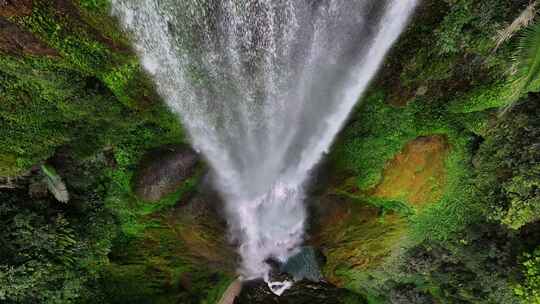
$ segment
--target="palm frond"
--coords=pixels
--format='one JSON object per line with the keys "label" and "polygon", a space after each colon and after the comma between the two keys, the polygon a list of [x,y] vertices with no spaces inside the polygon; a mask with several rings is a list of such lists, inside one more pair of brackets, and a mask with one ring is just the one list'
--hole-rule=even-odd
{"label": "palm frond", "polygon": [[496,38],[495,36],[496,43],[495,50],[496,50],[505,42],[515,35],[519,31],[524,28],[528,27],[533,21],[536,14],[536,8],[538,4],[538,1],[534,1],[528,5],[525,9],[512,23],[502,30],[498,31]]}
{"label": "palm frond", "polygon": [[519,42],[518,50],[516,55],[514,58],[516,71],[513,83],[513,91],[507,106],[503,109],[502,114],[504,114],[513,107],[522,94],[528,92],[531,83],[540,78],[540,23],[537,23],[526,29]]}

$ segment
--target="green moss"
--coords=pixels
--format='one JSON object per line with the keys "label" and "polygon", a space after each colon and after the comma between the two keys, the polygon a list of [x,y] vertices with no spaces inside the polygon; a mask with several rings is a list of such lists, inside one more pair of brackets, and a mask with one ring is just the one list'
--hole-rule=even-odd
{"label": "green moss", "polygon": [[323,241],[321,247],[327,259],[322,272],[328,280],[340,286],[344,286],[362,294],[367,294],[374,282],[368,279],[376,273],[380,267],[386,263],[401,240],[407,233],[407,221],[401,216],[392,212],[388,212],[382,216],[378,209],[366,204],[362,204],[356,201],[344,201],[347,207],[337,215],[338,219],[330,225],[325,226],[320,237]]}
{"label": "green moss", "polygon": [[144,231],[136,236],[125,237],[122,242],[117,242],[117,247],[111,254],[112,262],[104,271],[101,282],[108,303],[124,303],[128,302],[145,303],[191,303],[195,304],[206,303],[216,303],[233,279],[230,274],[226,274],[215,268],[209,268],[204,258],[191,256],[191,249],[178,234],[182,226],[190,224],[180,219],[172,220],[164,211],[152,214],[152,227],[148,221]]}
{"label": "green moss", "polygon": [[[392,223],[378,224],[374,226],[368,225],[360,225],[356,228],[349,228],[349,230],[358,229],[357,234],[358,243],[341,243],[342,248],[334,252],[330,252],[329,257],[334,259],[338,253],[340,260],[338,265],[325,266],[324,271],[325,276],[332,278],[338,282],[340,286],[348,289],[356,293],[368,296],[372,303],[386,303],[381,301],[384,297],[379,296],[379,288],[388,278],[388,274],[382,269],[396,260],[391,257],[393,253],[398,247],[398,242],[403,238],[406,233],[406,226],[393,222]],[[364,229],[368,236],[364,236],[360,233]],[[354,232],[346,231],[347,235],[352,236]]]}
{"label": "green moss", "polygon": [[118,165],[116,169],[108,171],[108,175],[112,181],[112,185],[109,189],[109,193],[106,204],[110,209],[115,211],[119,219],[122,231],[127,237],[136,237],[141,235],[149,225],[152,225],[152,221],[145,217],[147,216],[175,205],[184,197],[194,191],[203,172],[202,168],[192,177],[184,182],[180,188],[175,192],[168,195],[157,202],[146,202],[139,199],[133,192],[132,187],[132,182],[134,173],[134,168],[141,156],[140,150],[135,152],[119,149],[115,154]]}
{"label": "green moss", "polygon": [[81,1],[80,6],[68,4],[63,8],[66,12],[60,12],[46,1],[41,0],[34,3],[32,15],[15,18],[15,21],[39,37],[49,45],[59,51],[65,62],[84,74],[94,75],[104,83],[115,95],[122,102],[130,107],[140,107],[140,103],[148,103],[148,97],[156,97],[148,93],[153,89],[139,65],[136,56],[130,51],[126,40],[119,30],[115,22],[107,15],[108,1],[96,0]]}
{"label": "green moss", "polygon": [[501,82],[482,86],[478,86],[457,99],[450,107],[450,111],[453,113],[468,113],[481,111],[492,108],[498,108],[506,105],[513,93],[513,87],[510,82]]}
{"label": "green moss", "polygon": [[395,125],[396,122],[403,126],[408,121],[412,120],[412,116],[408,113],[384,104],[384,94],[376,91],[365,99],[359,113],[354,117],[354,121],[346,128],[331,157],[333,161],[340,170],[352,171],[357,177],[357,185],[362,190],[370,188],[377,184],[380,180],[383,168],[387,161],[393,157],[401,148],[405,142],[413,138],[415,133],[408,129],[402,129]]}
{"label": "green moss", "polygon": [[414,209],[410,205],[403,201],[393,200],[384,199],[366,195],[356,194],[352,194],[346,191],[341,190],[337,190],[335,194],[337,194],[347,198],[359,204],[365,204],[381,209],[382,220],[387,212],[397,212],[398,214],[406,216],[414,214]]}
{"label": "green moss", "polygon": [[94,11],[101,13],[103,13],[107,11],[110,7],[110,0],[79,0],[80,6],[85,9],[87,10]]}
{"label": "green moss", "polygon": [[[378,227],[378,246],[398,246],[395,242],[403,242],[406,236],[415,243],[428,239],[444,240],[475,220],[478,215],[472,198],[473,192],[471,160],[472,154],[470,146],[473,139],[472,134],[466,129],[474,129],[479,133],[490,116],[476,113],[468,115],[450,113],[447,104],[430,101],[422,98],[417,98],[404,107],[394,107],[385,103],[386,98],[380,90],[376,90],[365,98],[364,103],[353,117],[352,123],[346,128],[331,157],[337,165],[335,169],[338,176],[347,176],[346,180],[355,182],[342,184],[334,191],[351,199],[358,204],[367,203],[380,209],[382,214],[396,212],[405,217],[407,222],[397,238],[387,238],[395,243],[384,245],[386,239]],[[369,198],[369,191],[380,182],[385,165],[402,149],[406,143],[419,137],[433,135],[445,135],[451,148],[445,164],[447,175],[442,199],[416,212],[404,202]],[[365,294],[371,294],[378,299],[380,285],[387,279],[388,274],[375,269],[367,271],[361,267],[351,268],[344,262],[342,267],[336,267],[335,273],[346,283],[347,288]],[[363,235],[369,235],[369,229],[361,222],[348,222],[347,235],[356,229],[361,230]],[[351,260],[351,255],[358,255],[358,248],[348,251],[349,255],[341,257],[342,261]],[[340,243],[341,251],[346,252],[346,245]],[[369,252],[377,252],[379,247],[374,247]],[[368,265],[380,265],[372,260]]]}
{"label": "green moss", "polygon": [[0,110],[0,121],[4,127],[0,131],[0,153],[4,165],[2,175],[17,175],[34,164],[52,156],[58,147],[70,145],[79,157],[85,157],[106,146],[136,141],[129,138],[138,137],[145,141],[144,147],[156,146],[163,142],[182,142],[183,133],[177,119],[161,102],[153,90],[153,86],[138,64],[135,55],[124,45],[125,39],[112,20],[102,10],[107,5],[105,1],[81,1],[80,8],[69,3],[52,5],[46,1],[34,1],[32,15],[13,18],[13,21],[42,39],[45,43],[59,51],[60,57],[31,57],[18,58],[6,55],[0,57],[0,96],[3,106]]}
{"label": "green moss", "polygon": [[[4,56],[0,60],[0,97],[3,101],[3,106],[0,110],[0,119],[5,127],[0,130],[0,155],[6,155],[5,163],[9,165],[5,170],[11,173],[21,172],[36,163],[50,157],[58,147],[65,145],[73,146],[76,154],[82,157],[88,155],[108,145],[125,145],[129,142],[133,146],[132,150],[143,149],[165,143],[182,142],[183,132],[176,117],[164,105],[158,104],[142,112],[133,111],[126,107],[97,79],[91,76],[87,76],[56,59],[31,57],[23,59]],[[16,162],[11,161],[16,155]]]}
{"label": "green moss", "polygon": [[489,129],[489,121],[495,118],[497,113],[493,110],[488,110],[480,112],[465,113],[459,114],[459,118],[465,128],[469,131],[479,136],[485,136]]}
{"label": "green moss", "polygon": [[339,170],[353,172],[357,177],[357,185],[360,190],[366,190],[377,185],[380,181],[383,169],[386,163],[391,159],[401,150],[405,143],[420,136],[424,136],[449,133],[455,123],[452,117],[448,117],[438,105],[428,104],[426,100],[418,99],[403,108],[394,107],[385,103],[385,95],[380,91],[376,91],[364,98],[362,106],[354,117],[352,123],[346,128],[331,157],[335,162]]}
{"label": "green moss", "polygon": [[447,183],[443,196],[440,201],[429,206],[422,212],[411,218],[413,224],[411,233],[414,238],[419,241],[425,239],[445,240],[455,233],[459,231],[468,224],[476,220],[480,215],[478,206],[474,204],[474,186],[472,170],[470,166],[471,160],[471,153],[469,147],[469,139],[466,137],[451,137],[452,151],[446,162],[447,174]]}
{"label": "green moss", "polygon": [[[45,1],[35,1],[33,5],[33,10],[31,15],[17,18],[17,22],[38,36],[51,46],[59,51],[69,62],[87,73],[95,72],[104,68],[108,65],[112,63],[113,54],[108,50],[106,46],[99,42],[86,31],[83,24],[78,21],[59,14],[54,7]],[[70,9],[69,5],[66,9]]]}
{"label": "green moss", "polygon": [[17,163],[17,159],[15,155],[16,154],[7,153],[5,154],[1,154],[0,157],[0,176],[16,176],[19,172],[20,174],[19,166]]}
{"label": "green moss", "polygon": [[120,101],[129,106],[136,106],[132,104],[133,100],[132,96],[137,93],[130,91],[130,83],[133,87],[133,83],[137,83],[137,75],[141,73],[139,64],[137,59],[133,58],[132,62],[123,65],[119,67],[106,72],[103,76],[103,81],[114,94],[119,97]]}
{"label": "green moss", "polygon": [[0,84],[0,95],[4,100],[4,106],[0,111],[0,118],[6,127],[1,129],[2,137],[0,144],[0,150],[4,153],[9,153],[17,155],[17,168],[11,169],[15,171],[25,169],[36,162],[49,157],[53,153],[55,148],[67,142],[75,134],[68,124],[72,123],[75,118],[84,119],[94,107],[98,107],[101,98],[86,93],[82,96],[78,95],[77,89],[84,87],[84,78],[79,74],[61,66],[51,60],[35,59],[24,61],[5,56],[0,61],[0,74],[3,78]]}
{"label": "green moss", "polygon": [[147,226],[151,225],[152,221],[143,217],[173,206],[179,202],[184,196],[193,191],[198,181],[198,177],[192,178],[184,182],[180,189],[164,198],[158,202],[151,203],[142,201],[135,196],[131,191],[131,186],[129,182],[132,176],[117,172],[112,174],[112,178],[116,185],[111,191],[107,201],[107,206],[115,211],[121,223],[122,231],[128,236],[139,236],[143,233]]}

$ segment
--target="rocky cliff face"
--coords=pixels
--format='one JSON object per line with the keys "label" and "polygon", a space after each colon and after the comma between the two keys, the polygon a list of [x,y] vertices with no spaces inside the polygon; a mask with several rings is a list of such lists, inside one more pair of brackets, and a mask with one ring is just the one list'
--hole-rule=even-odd
{"label": "rocky cliff face", "polygon": [[247,304],[251,303],[272,304],[323,304],[332,303],[339,304],[356,303],[360,304],[367,303],[360,296],[346,290],[338,288],[330,284],[321,282],[317,283],[308,281],[302,281],[298,282],[281,296],[277,296],[268,290],[266,283],[259,281],[245,283],[243,291],[235,301],[234,304]]}
{"label": "rocky cliff face", "polygon": [[143,157],[137,170],[137,174],[134,181],[134,190],[140,199],[153,202],[157,201],[174,192],[181,186],[183,182],[193,175],[200,157],[191,149],[187,146],[165,146],[148,152]]}

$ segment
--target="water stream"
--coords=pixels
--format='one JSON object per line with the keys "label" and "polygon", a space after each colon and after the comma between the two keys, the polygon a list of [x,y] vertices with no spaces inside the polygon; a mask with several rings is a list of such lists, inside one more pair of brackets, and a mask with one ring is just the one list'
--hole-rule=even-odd
{"label": "water stream", "polygon": [[[171,109],[178,113],[191,138],[194,147],[204,155],[213,170],[216,185],[225,199],[231,239],[238,244],[242,261],[239,271],[243,278],[268,278],[269,267],[265,261],[270,257],[282,261],[294,254],[303,241],[306,217],[304,188],[310,177],[310,173],[327,151],[355,105],[377,71],[389,49],[406,26],[418,0],[113,0],[113,14],[119,17],[131,37],[145,69],[153,77],[159,92]],[[279,294],[284,284],[273,288]]]}

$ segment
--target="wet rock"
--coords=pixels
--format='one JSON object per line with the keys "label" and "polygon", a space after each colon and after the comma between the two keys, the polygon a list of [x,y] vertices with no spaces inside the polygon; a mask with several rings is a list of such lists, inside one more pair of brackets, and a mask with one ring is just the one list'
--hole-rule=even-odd
{"label": "wet rock", "polygon": [[0,0],[0,17],[4,17],[25,16],[30,15],[32,11],[32,0]]}
{"label": "wet rock", "polygon": [[59,55],[57,51],[49,47],[31,33],[20,28],[19,26],[12,23],[0,15],[0,53],[5,53],[16,56],[30,55],[41,56],[50,56],[54,57]]}
{"label": "wet rock", "polygon": [[287,290],[280,296],[275,295],[268,287],[266,283],[262,280],[251,281],[245,282],[242,291],[233,304],[346,304],[360,304],[367,303],[362,297],[346,290],[338,288],[331,284],[323,282],[312,282],[305,280],[295,283],[291,288]]}
{"label": "wet rock", "polygon": [[232,282],[222,296],[220,300],[217,304],[234,304],[235,299],[236,299],[241,292],[242,288],[242,283],[243,282],[238,279],[236,279],[236,280]]}
{"label": "wet rock", "polygon": [[146,201],[153,202],[160,200],[167,195],[176,191],[183,182],[194,174],[195,168],[199,161],[199,156],[189,147],[182,145],[170,145],[151,151],[144,156],[140,164],[135,180],[135,193],[142,199]]}
{"label": "wet rock", "polygon": [[304,279],[314,282],[318,282],[322,280],[322,276],[320,268],[321,260],[324,260],[324,257],[320,257],[320,254],[313,247],[309,246],[305,246],[295,255],[288,259],[280,268],[281,271],[291,275],[295,281],[300,281]]}

